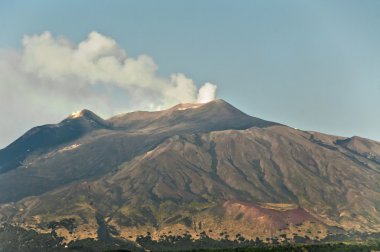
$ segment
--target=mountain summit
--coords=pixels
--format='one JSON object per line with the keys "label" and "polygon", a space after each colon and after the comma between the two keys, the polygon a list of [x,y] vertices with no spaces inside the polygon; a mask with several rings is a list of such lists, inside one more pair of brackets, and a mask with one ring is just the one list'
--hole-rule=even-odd
{"label": "mountain summit", "polygon": [[204,104],[197,103],[193,104],[179,104],[169,109],[155,112],[134,112],[123,115],[113,117],[108,121],[113,124],[115,128],[121,129],[125,129],[143,131],[182,131],[203,132],[215,130],[236,129],[243,129],[253,127],[265,127],[276,124],[274,123],[252,117],[242,112],[223,100],[218,99]]}
{"label": "mountain summit", "polygon": [[180,104],[167,110],[152,112],[139,111],[115,116],[106,121],[87,109],[74,113],[58,124],[40,126],[32,129],[0,152],[0,217],[7,222],[38,234],[54,233],[55,237],[60,237],[60,244],[91,238],[102,240],[117,239],[134,242],[149,234],[150,239],[158,241],[169,234],[199,239],[205,235],[215,240],[267,238],[302,237],[319,240],[332,234],[352,231],[361,232],[380,232],[380,143],[358,137],[346,138],[298,130],[276,123],[249,116],[221,99],[204,104]]}

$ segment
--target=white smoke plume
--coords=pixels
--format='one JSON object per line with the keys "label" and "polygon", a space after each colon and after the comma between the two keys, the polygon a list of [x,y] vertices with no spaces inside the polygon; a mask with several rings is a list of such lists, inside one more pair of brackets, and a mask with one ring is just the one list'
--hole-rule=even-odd
{"label": "white smoke plume", "polygon": [[126,51],[118,45],[116,41],[111,38],[92,31],[85,40],[75,44],[63,37],[54,37],[49,31],[38,35],[24,36],[21,50],[0,49],[0,114],[9,118],[0,124],[0,148],[31,127],[36,125],[56,122],[72,112],[84,108],[90,109],[104,117],[133,110],[152,110],[163,109],[179,103],[206,102],[215,99],[216,85],[207,83],[198,90],[194,82],[183,73],[174,73],[167,77],[157,75],[158,66],[150,56],[142,55],[135,57],[129,57]]}
{"label": "white smoke plume", "polygon": [[197,102],[200,103],[206,103],[211,101],[215,99],[217,86],[213,84],[209,83],[205,83],[199,90],[198,93],[198,97]]}

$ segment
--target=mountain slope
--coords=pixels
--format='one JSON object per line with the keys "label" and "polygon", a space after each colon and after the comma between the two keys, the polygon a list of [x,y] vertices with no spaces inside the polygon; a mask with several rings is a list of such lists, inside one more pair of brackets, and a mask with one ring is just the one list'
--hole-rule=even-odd
{"label": "mountain slope", "polygon": [[48,149],[53,148],[76,139],[94,130],[104,129],[109,127],[109,123],[108,123],[87,109],[74,113],[60,123],[53,125],[47,125],[36,127],[28,131],[21,137],[4,149],[0,151],[0,173],[6,172],[19,166],[27,156],[35,152],[40,152]]}
{"label": "mountain slope", "polygon": [[[207,104],[199,105],[187,110],[183,108],[194,106],[190,104],[176,106],[167,110],[156,112],[131,113],[106,120],[102,119],[90,111],[85,110],[74,113],[58,124],[41,126],[32,129],[0,152],[0,173],[5,173],[0,178],[0,202],[16,201],[24,197],[43,193],[71,182],[83,179],[90,179],[101,176],[115,169],[124,162],[151,149],[167,138],[182,132],[208,132],[214,130],[222,130],[231,128],[242,129],[250,127],[264,127],[276,124],[248,116],[222,100],[217,100]],[[22,181],[16,184],[12,181]],[[149,114],[147,119],[145,114]]]}
{"label": "mountain slope", "polygon": [[[169,233],[180,235],[186,233],[197,239],[205,234],[215,239],[243,236],[252,239],[295,234],[320,239],[332,232],[340,232],[344,230],[380,232],[380,143],[358,137],[346,138],[327,135],[315,132],[307,132],[248,116],[225,102],[220,100],[203,105],[193,104],[179,105],[168,110],[156,112],[134,112],[89,124],[84,133],[68,140],[57,141],[47,147],[40,147],[24,158],[22,165],[0,174],[0,216],[4,220],[41,233],[54,232],[68,241],[89,238],[117,237],[134,241],[148,232],[154,240]],[[61,223],[70,222],[76,228],[69,228]],[[25,148],[24,143],[19,139],[14,143]],[[0,151],[4,157],[10,149]]]}

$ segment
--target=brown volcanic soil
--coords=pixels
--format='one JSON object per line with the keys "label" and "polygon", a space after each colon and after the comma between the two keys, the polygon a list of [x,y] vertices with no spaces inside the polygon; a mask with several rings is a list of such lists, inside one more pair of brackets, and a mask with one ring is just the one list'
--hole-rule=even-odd
{"label": "brown volcanic soil", "polygon": [[[159,112],[134,112],[102,121],[96,117],[80,117],[81,125],[87,125],[79,136],[63,138],[62,142],[51,142],[48,147],[41,147],[26,136],[8,148],[0,151],[4,166],[14,162],[3,153],[17,152],[29,148],[30,154],[17,155],[21,165],[7,166],[10,170],[0,175],[0,213],[3,219],[34,228],[40,232],[50,232],[49,222],[73,218],[78,227],[70,233],[61,228],[57,231],[69,240],[97,236],[99,226],[108,225],[117,231],[114,235],[130,239],[149,231],[156,237],[167,232],[182,234],[187,231],[197,238],[202,231],[214,238],[223,238],[218,234],[227,232],[231,235],[242,234],[249,238],[296,233],[320,238],[326,235],[328,229],[342,228],[346,230],[369,231],[380,231],[380,165],[380,143],[356,137],[350,138],[335,137],[315,132],[305,132],[248,116],[223,101],[217,101],[201,106],[183,105]],[[65,129],[67,123],[78,119],[68,119],[60,124]]]}
{"label": "brown volcanic soil", "polygon": [[300,225],[306,221],[313,222],[319,222],[317,219],[303,209],[299,207],[292,209],[278,210],[265,208],[257,205],[240,202],[226,201],[223,206],[225,209],[225,215],[231,218],[240,219],[245,222],[257,225],[273,225],[273,231],[280,228],[283,229],[290,225]]}

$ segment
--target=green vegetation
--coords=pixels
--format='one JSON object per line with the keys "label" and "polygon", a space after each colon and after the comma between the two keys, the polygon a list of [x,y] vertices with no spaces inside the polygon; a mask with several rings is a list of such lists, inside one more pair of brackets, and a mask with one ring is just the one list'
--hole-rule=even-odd
{"label": "green vegetation", "polygon": [[[279,244],[277,239],[267,240],[271,243],[265,243],[257,237],[256,240],[247,240],[238,234],[234,240],[228,240],[224,239],[220,240],[215,240],[207,236],[206,232],[202,232],[200,239],[194,240],[190,235],[186,234],[182,236],[168,235],[162,235],[158,241],[151,239],[150,235],[137,237],[136,242],[146,249],[153,251],[227,251],[252,252],[271,251],[275,252],[279,251],[292,252],[315,252],[324,251],[328,252],[332,251],[343,252],[368,252],[380,250],[380,239],[372,240],[360,243],[352,243],[334,242],[315,244]],[[307,240],[312,243],[317,241]]]}
{"label": "green vegetation", "polygon": [[[152,240],[150,234],[146,236],[139,236],[135,243],[115,238],[111,236],[104,237],[98,240],[88,239],[70,242],[66,249],[62,239],[53,232],[50,234],[39,234],[34,231],[26,230],[22,228],[9,225],[3,225],[0,229],[0,251],[23,251],[27,252],[38,251],[79,251],[97,252],[110,251],[143,251],[143,248],[152,251],[201,251],[226,252],[230,251],[243,252],[263,252],[267,251],[278,252],[353,252],[361,252],[380,251],[380,240],[377,234],[372,234],[368,240],[360,242],[329,242],[317,244],[293,244],[273,245],[277,241],[271,240],[272,244],[265,244],[261,239],[251,240],[247,240],[240,236],[233,240],[214,240],[209,237],[203,231],[199,240],[195,240],[188,234],[184,234],[183,236],[167,235],[162,236],[158,241]],[[65,219],[58,222],[53,222],[49,224],[53,227],[62,226],[71,229],[75,228],[75,224],[73,219]]]}
{"label": "green vegetation", "polygon": [[[242,252],[284,252],[367,252],[376,251],[380,250],[380,243],[370,245],[370,244],[366,245],[360,244],[349,244],[339,243],[337,244],[329,244],[307,245],[289,245],[285,246],[265,247],[244,248],[226,249],[203,249],[197,251],[227,252],[231,251]],[[195,249],[191,251],[196,251]]]}

